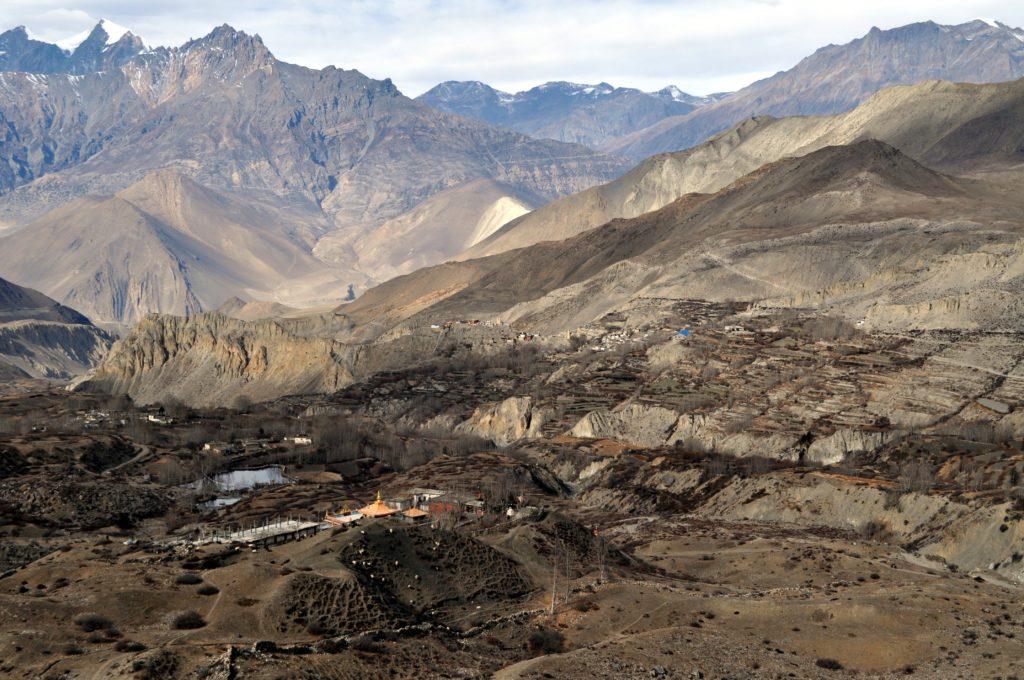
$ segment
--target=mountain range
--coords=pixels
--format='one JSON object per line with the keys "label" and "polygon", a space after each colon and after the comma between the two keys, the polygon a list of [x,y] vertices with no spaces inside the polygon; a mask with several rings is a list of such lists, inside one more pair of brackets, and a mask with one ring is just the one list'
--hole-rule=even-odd
{"label": "mountain range", "polygon": [[436,86],[416,98],[436,108],[515,130],[534,137],[576,143],[597,149],[613,145],[620,138],[656,123],[664,118],[682,115],[727,96],[723,93],[702,97],[690,95],[672,85],[651,94],[633,88],[615,87],[607,83],[583,84],[564,82],[550,82],[513,94],[497,90],[480,81],[449,81]]}
{"label": "mountain range", "polygon": [[832,116],[755,117],[747,120],[701,144],[682,151],[657,155],[643,162],[617,180],[556,201],[511,222],[458,257],[464,259],[495,254],[550,239],[565,239],[617,218],[631,218],[662,207],[687,194],[718,191],[740,177],[782,157],[802,155],[829,145],[847,144],[870,138],[882,140],[931,166],[957,174],[970,173],[995,179],[1014,169],[1019,160],[1019,108],[1024,97],[1024,80],[1004,83],[978,85],[933,81],[884,89],[853,110]]}
{"label": "mountain range", "polygon": [[[66,61],[45,66],[51,72],[0,72],[0,112],[9,134],[0,145],[0,274],[43,291],[113,331],[144,321],[150,312],[191,316],[219,308],[234,310],[239,329],[293,307],[335,308],[353,285],[362,297],[322,316],[288,312],[304,338],[327,332],[336,342],[375,342],[425,314],[457,314],[456,301],[491,317],[527,304],[530,319],[544,317],[538,308],[593,278],[607,281],[616,293],[589,298],[580,312],[554,306],[563,325],[630,301],[640,288],[614,273],[632,268],[641,254],[635,243],[608,246],[624,260],[597,256],[590,241],[570,241],[592,259],[576,263],[574,251],[561,254],[549,273],[526,264],[551,261],[547,241],[596,237],[616,221],[687,210],[784,159],[878,139],[906,158],[961,182],[958,198],[942,197],[967,219],[979,220],[975,198],[1010,191],[1018,158],[1019,83],[977,85],[930,81],[873,92],[887,83],[950,73],[967,81],[996,79],[1015,75],[1024,34],[997,22],[951,26],[926,23],[870,34],[847,45],[824,47],[795,68],[716,101],[695,101],[670,87],[655,94],[620,88],[554,83],[511,96],[478,84],[450,83],[432,92],[462,111],[449,113],[404,96],[390,83],[332,67],[316,71],[276,60],[260,39],[224,25],[178,48],[148,48],[134,35],[107,22],[57,48]],[[799,116],[757,115],[686,150],[652,156],[623,175],[624,163],[576,144],[534,137],[466,117],[482,95],[508,114],[543,125],[648,105],[697,107],[654,124],[692,122],[716,110],[721,122],[764,106],[797,107]],[[4,34],[12,47],[4,58],[27,69],[45,44],[17,28]],[[120,64],[80,74],[67,60],[98,52]],[[929,211],[907,212],[894,200],[878,219],[936,219]],[[810,227],[863,213],[845,209],[807,219]],[[501,279],[495,268],[512,264],[521,281]],[[478,308],[473,305],[498,293],[484,279],[504,282],[500,296]],[[571,281],[551,273],[575,261]],[[831,116],[802,115],[822,107],[845,111]],[[779,286],[795,299],[810,293],[799,287]],[[869,201],[867,190],[843,189],[857,200]],[[350,365],[336,381],[364,370]],[[676,267],[693,268],[693,261],[675,258]],[[359,360],[379,367],[371,352]]]}
{"label": "mountain range", "polygon": [[829,115],[850,109],[885,87],[931,80],[977,83],[1010,81],[1024,76],[1024,31],[997,22],[980,19],[957,25],[943,25],[927,21],[887,30],[873,28],[863,37],[846,44],[822,47],[790,69],[754,83],[711,105],[682,116],[666,118],[603,149],[638,160],[661,152],[685,149],[751,116]]}
{"label": "mountain range", "polygon": [[[115,67],[76,74],[66,65],[47,65],[48,72],[0,72],[0,118],[8,134],[0,145],[0,223],[12,241],[0,241],[0,272],[75,304],[102,323],[129,324],[149,312],[189,313],[214,308],[234,295],[272,294],[279,302],[306,305],[340,300],[349,282],[361,287],[377,279],[381,262],[401,272],[455,254],[472,243],[456,239],[427,258],[394,241],[363,251],[360,244],[378,228],[445,192],[488,179],[487,193],[463,192],[460,213],[468,239],[511,202],[528,209],[619,175],[624,164],[580,146],[538,140],[439,111],[403,96],[392,83],[331,67],[316,71],[276,60],[260,39],[222,25],[206,36],[175,48],[141,49]],[[29,39],[11,43],[7,63],[29,67],[40,42]],[[24,252],[43,249],[56,270],[25,266]],[[205,207],[192,213],[185,234],[172,215],[198,200]],[[67,58],[83,53],[88,42],[108,41],[102,21]],[[231,239],[215,236],[220,224],[231,223],[238,229]],[[94,215],[109,226],[99,235],[82,216]],[[261,254],[267,238],[273,241],[276,261],[264,261]],[[166,183],[173,195],[162,195],[167,176],[188,179]],[[126,32],[115,45],[136,40]],[[239,243],[250,241],[252,248],[236,252]],[[62,236],[55,244],[46,241],[55,232]],[[151,210],[139,204],[164,203]],[[26,35],[16,28],[8,37]],[[252,210],[235,210],[243,202]]]}
{"label": "mountain range", "polygon": [[847,44],[822,47],[791,68],[736,91],[697,98],[670,87],[652,94],[608,85],[581,85],[553,82],[511,96],[478,82],[443,82],[419,98],[436,107],[536,136],[578,142],[608,153],[640,161],[659,153],[689,148],[749,117],[759,116],[828,115],[850,110],[873,94],[889,86],[935,80],[976,83],[1009,81],[1024,76],[1024,31],[995,21],[977,20],[958,25],[942,25],[928,21],[886,30],[873,28],[864,36]]}
{"label": "mountain range", "polygon": [[93,28],[58,43],[50,43],[32,36],[23,25],[0,33],[0,72],[12,71],[42,74],[83,74],[118,68],[130,59],[147,50],[142,40],[123,27],[104,19],[98,22]]}
{"label": "mountain range", "polygon": [[[201,386],[218,384],[217,400],[241,391],[257,399],[313,388],[330,390],[379,370],[402,366],[429,352],[438,342],[431,328],[456,318],[500,321],[526,333],[559,334],[620,314],[634,328],[655,311],[688,299],[748,301],[769,308],[811,308],[880,330],[901,331],[924,328],[1015,329],[1024,319],[1024,293],[1020,281],[1024,205],[1019,194],[1024,102],[1024,79],[1008,83],[979,85],[930,82],[884,90],[853,111],[830,117],[762,118],[746,122],[689,151],[655,158],[618,181],[567,199],[515,221],[479,245],[489,247],[504,240],[501,248],[394,278],[327,314],[247,323],[213,314],[184,319],[165,317],[146,319],[93,374],[88,385],[154,401],[168,395],[187,400],[208,399]],[[595,228],[581,229],[565,218],[577,206],[582,220],[599,220],[603,200],[637,194],[641,185],[662,198],[677,192],[676,197],[633,218],[606,220]],[[527,238],[511,243],[508,236],[527,224],[539,225]],[[534,215],[556,216],[547,231]]]}

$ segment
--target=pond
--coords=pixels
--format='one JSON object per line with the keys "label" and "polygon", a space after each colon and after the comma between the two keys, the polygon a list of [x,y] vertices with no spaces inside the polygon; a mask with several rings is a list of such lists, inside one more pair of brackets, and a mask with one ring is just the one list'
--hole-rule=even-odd
{"label": "pond", "polygon": [[198,480],[189,485],[191,488],[198,489],[211,488],[217,491],[243,491],[261,486],[276,485],[289,483],[293,480],[284,476],[282,468],[276,466],[259,469],[243,469],[226,472]]}
{"label": "pond", "polygon": [[239,502],[242,499],[238,497],[218,497],[211,500],[203,502],[198,505],[199,509],[204,512],[216,510],[223,507],[227,507]]}

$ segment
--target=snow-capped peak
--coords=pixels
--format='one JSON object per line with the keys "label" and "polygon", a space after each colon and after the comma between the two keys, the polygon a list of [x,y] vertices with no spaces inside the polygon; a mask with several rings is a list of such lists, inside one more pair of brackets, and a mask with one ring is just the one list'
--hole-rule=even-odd
{"label": "snow-capped peak", "polygon": [[976,21],[980,21],[984,23],[993,28],[1000,28],[999,23],[991,19],[979,17]]}
{"label": "snow-capped peak", "polygon": [[98,28],[102,29],[106,36],[105,45],[112,45],[121,39],[130,30],[107,19],[100,19],[94,28],[88,29],[68,38],[56,42],[56,45],[67,52],[73,52]]}
{"label": "snow-capped peak", "polygon": [[661,92],[669,96],[673,100],[679,102],[686,102],[690,97],[676,86],[674,85],[669,85],[662,90]]}
{"label": "snow-capped peak", "polygon": [[571,94],[577,94],[581,93],[587,95],[600,96],[610,94],[615,90],[611,85],[602,82],[596,85],[589,85],[581,87],[577,85],[576,91]]}
{"label": "snow-capped peak", "polygon": [[42,38],[41,38],[24,25],[16,26],[16,29],[21,29],[29,40],[42,41]]}

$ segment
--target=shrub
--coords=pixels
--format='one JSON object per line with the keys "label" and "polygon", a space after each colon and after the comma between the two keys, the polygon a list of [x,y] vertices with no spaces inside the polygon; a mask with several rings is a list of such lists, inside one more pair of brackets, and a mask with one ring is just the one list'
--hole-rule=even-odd
{"label": "shrub", "polygon": [[116,651],[123,652],[138,652],[143,651],[146,649],[145,645],[139,642],[123,639],[117,642],[114,647]]}
{"label": "shrub", "polygon": [[187,610],[172,615],[170,622],[173,629],[186,630],[196,629],[204,627],[206,623],[202,616],[197,612],[193,610]]}
{"label": "shrub", "polygon": [[845,667],[840,662],[834,659],[824,658],[820,658],[815,661],[817,667],[829,670],[841,670]]}
{"label": "shrub", "polygon": [[861,528],[860,532],[862,537],[871,540],[882,542],[887,542],[892,539],[893,534],[887,523],[881,520],[870,520]]}
{"label": "shrub", "polygon": [[362,634],[353,639],[350,643],[350,646],[353,650],[370,653],[380,653],[384,651],[383,646],[376,642],[373,636],[368,634]]}
{"label": "shrub", "polygon": [[112,627],[112,622],[105,617],[97,613],[88,612],[77,615],[73,618],[73,623],[86,632],[94,632]]}
{"label": "shrub", "polygon": [[177,655],[167,650],[160,650],[145,658],[134,661],[131,667],[132,672],[138,673],[140,678],[145,679],[170,678],[174,677],[180,666],[180,661]]}
{"label": "shrub", "polygon": [[181,585],[195,585],[203,582],[202,577],[196,574],[190,573],[184,573],[177,576],[174,582]]}
{"label": "shrub", "polygon": [[900,489],[906,492],[927,492],[934,486],[934,472],[930,463],[922,460],[916,460],[910,461],[903,465],[900,471],[899,480]]}
{"label": "shrub", "polygon": [[586,599],[580,599],[575,602],[573,606],[577,611],[581,612],[585,612],[597,609],[597,605],[593,601]]}
{"label": "shrub", "polygon": [[210,596],[215,595],[219,593],[219,588],[211,584],[206,584],[197,589],[197,593],[204,596]]}
{"label": "shrub", "polygon": [[530,652],[536,655],[558,653],[564,651],[565,641],[565,636],[559,631],[545,627],[541,627],[531,632],[527,640],[527,645]]}

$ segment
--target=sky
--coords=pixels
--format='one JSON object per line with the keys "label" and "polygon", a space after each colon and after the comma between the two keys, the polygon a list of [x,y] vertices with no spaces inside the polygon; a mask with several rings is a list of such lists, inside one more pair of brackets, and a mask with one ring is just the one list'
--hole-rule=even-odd
{"label": "sky", "polygon": [[444,80],[480,80],[512,93],[550,80],[610,84],[654,90],[673,84],[692,94],[730,91],[790,67],[822,45],[847,42],[863,35],[873,26],[888,28],[929,19],[944,23],[959,23],[976,18],[994,19],[1015,27],[1024,25],[1024,3],[1019,0],[861,0],[843,3],[820,0],[82,0],[72,5],[65,0],[0,0],[1,29],[23,24],[40,37],[55,41],[77,33],[104,17],[125,26],[152,45],[178,45],[223,23],[260,36],[275,55],[282,60],[317,68],[329,65],[356,69],[376,79],[391,78],[403,92],[413,97]]}

